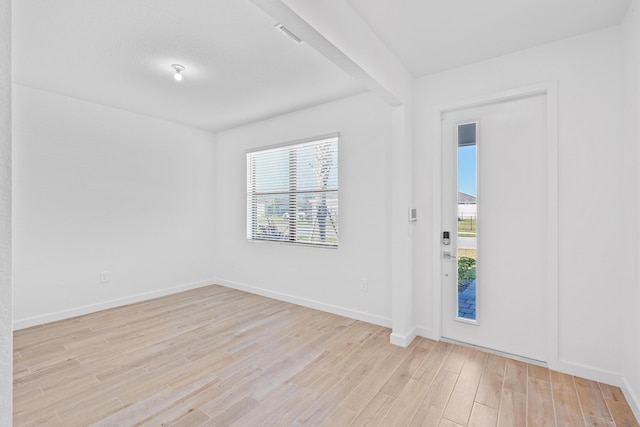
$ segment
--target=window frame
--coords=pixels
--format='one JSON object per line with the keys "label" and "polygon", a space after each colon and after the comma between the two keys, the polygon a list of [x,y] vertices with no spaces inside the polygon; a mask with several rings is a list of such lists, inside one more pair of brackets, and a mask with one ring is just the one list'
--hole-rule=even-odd
{"label": "window frame", "polygon": [[[337,217],[339,210],[339,149],[340,133],[329,134],[250,149],[245,152],[247,180],[246,209],[246,219],[247,223],[246,236],[247,241],[258,243],[276,243],[309,247],[335,249],[339,248],[339,227]],[[298,150],[292,149],[301,146],[307,146],[313,143],[320,144],[324,142],[331,142],[336,148],[330,152],[335,153],[335,186],[328,189],[312,189],[300,190],[297,186],[297,179],[296,175]],[[297,203],[297,197],[304,194],[318,194],[333,195],[335,202],[336,223],[331,217],[331,211],[329,215],[335,234],[336,243],[323,243],[319,241],[300,241],[298,232],[300,221]],[[288,191],[270,191],[260,192],[256,191],[255,163],[251,163],[250,157],[263,152],[267,152],[281,149],[283,153],[289,148],[289,158],[287,175]],[[287,217],[288,221],[285,238],[262,236],[258,230],[258,205],[257,198],[270,195],[287,197]]]}

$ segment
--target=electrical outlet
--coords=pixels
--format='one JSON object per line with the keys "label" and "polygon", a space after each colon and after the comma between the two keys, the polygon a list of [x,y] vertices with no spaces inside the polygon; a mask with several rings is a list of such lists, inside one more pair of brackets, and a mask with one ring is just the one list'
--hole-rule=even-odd
{"label": "electrical outlet", "polygon": [[102,271],[100,274],[100,282],[104,283],[109,281],[110,279],[110,272],[108,271]]}
{"label": "electrical outlet", "polygon": [[368,290],[368,279],[361,279],[360,286],[360,290],[364,292],[367,292]]}

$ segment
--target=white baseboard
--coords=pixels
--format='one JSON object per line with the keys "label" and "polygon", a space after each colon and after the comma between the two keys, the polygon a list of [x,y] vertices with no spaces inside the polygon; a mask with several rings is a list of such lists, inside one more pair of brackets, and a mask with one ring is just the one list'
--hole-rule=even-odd
{"label": "white baseboard", "polygon": [[626,399],[634,414],[636,418],[636,420],[640,422],[640,399],[638,395],[634,392],[631,386],[628,382],[626,378],[623,378],[623,384],[621,387]]}
{"label": "white baseboard", "polygon": [[273,291],[231,281],[222,279],[217,279],[215,283],[226,287],[235,289],[298,305],[331,313],[385,327],[391,328],[391,319],[342,307],[324,303],[283,293]]}
{"label": "white baseboard", "polygon": [[[559,360],[557,366],[552,367],[553,369],[563,373],[568,374],[603,383],[620,387],[624,389],[625,386],[622,375],[619,373],[607,371],[593,367],[565,360]],[[444,340],[442,337],[436,335],[431,328],[417,327],[417,335],[437,341]],[[506,357],[510,357],[519,360],[526,360],[517,356],[505,354],[501,353]],[[528,363],[539,364],[542,362],[532,361]],[[491,349],[483,349],[486,351],[493,352]],[[454,342],[450,340],[445,340],[448,342]],[[636,399],[636,407],[638,402]]]}
{"label": "white baseboard", "polygon": [[[565,360],[560,360],[554,369],[560,372],[611,385],[620,387],[624,393],[627,400],[637,420],[640,420],[640,398],[625,378],[619,373],[608,371],[577,363]],[[436,335],[431,328],[420,327],[416,327],[417,335],[423,337],[436,341],[442,340],[442,338]]]}
{"label": "white baseboard", "polygon": [[409,346],[413,340],[417,337],[417,331],[414,327],[407,335],[403,335],[396,333],[392,333],[390,337],[390,343],[405,348]]}
{"label": "white baseboard", "polygon": [[418,336],[426,338],[435,341],[439,341],[441,336],[437,336],[433,330],[434,329],[423,327],[416,327],[416,331]]}
{"label": "white baseboard", "polygon": [[38,316],[13,321],[13,330],[18,330],[47,323],[79,316],[100,311],[125,305],[139,302],[173,294],[210,285],[216,282],[212,280],[207,280],[186,284],[142,294],[138,294],[95,304],[60,311]]}
{"label": "white baseboard", "polygon": [[623,378],[621,373],[612,372],[573,362],[561,359],[558,363],[557,371],[595,381],[619,387],[623,387]]}

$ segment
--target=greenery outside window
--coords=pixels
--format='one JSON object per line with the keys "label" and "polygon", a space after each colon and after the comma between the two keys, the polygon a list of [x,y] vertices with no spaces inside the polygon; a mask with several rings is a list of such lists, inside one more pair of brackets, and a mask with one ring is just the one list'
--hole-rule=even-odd
{"label": "greenery outside window", "polygon": [[338,134],[248,152],[246,156],[247,166],[247,240],[274,241],[328,247],[337,247],[339,231],[338,190]]}

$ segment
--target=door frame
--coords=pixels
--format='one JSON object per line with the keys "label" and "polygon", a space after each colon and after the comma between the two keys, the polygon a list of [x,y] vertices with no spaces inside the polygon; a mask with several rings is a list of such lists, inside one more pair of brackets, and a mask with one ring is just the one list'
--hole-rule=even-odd
{"label": "door frame", "polygon": [[442,340],[442,308],[443,304],[442,279],[442,254],[440,234],[442,226],[442,187],[443,181],[442,158],[443,150],[442,127],[444,113],[540,94],[546,95],[547,105],[547,253],[546,261],[547,271],[547,343],[548,355],[547,366],[552,369],[557,369],[559,361],[558,321],[559,305],[558,291],[559,287],[558,272],[558,153],[558,81],[547,81],[539,84],[517,88],[510,90],[490,93],[454,103],[444,104],[434,107],[434,147],[432,160],[433,164],[433,188],[434,200],[440,201],[434,205],[432,229],[433,275],[433,331],[436,338]]}

